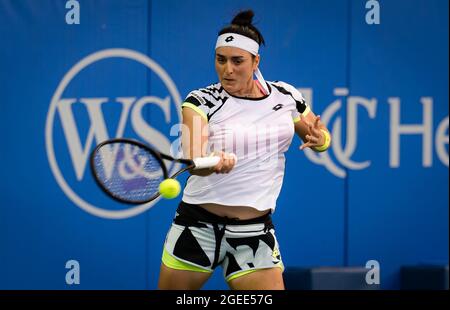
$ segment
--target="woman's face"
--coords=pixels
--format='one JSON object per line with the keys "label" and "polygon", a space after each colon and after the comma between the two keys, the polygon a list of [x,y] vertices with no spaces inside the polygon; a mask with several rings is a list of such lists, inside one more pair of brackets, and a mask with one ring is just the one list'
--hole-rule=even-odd
{"label": "woman's face", "polygon": [[252,87],[253,73],[257,68],[259,61],[259,55],[253,58],[251,53],[236,47],[220,47],[216,49],[215,68],[220,82],[227,92],[234,94],[245,93],[249,91],[249,87]]}

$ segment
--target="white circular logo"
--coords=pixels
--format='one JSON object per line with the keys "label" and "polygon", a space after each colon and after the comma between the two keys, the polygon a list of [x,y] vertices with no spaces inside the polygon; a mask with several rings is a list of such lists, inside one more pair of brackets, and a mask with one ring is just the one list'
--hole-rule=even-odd
{"label": "white circular logo", "polygon": [[[82,199],[69,185],[64,178],[57,161],[55,155],[53,136],[54,119],[58,106],[63,99],[62,96],[65,90],[72,80],[83,70],[89,66],[101,60],[111,58],[122,58],[135,61],[145,66],[158,75],[169,92],[176,106],[178,121],[181,120],[181,101],[180,96],[176,87],[172,80],[162,67],[147,56],[141,53],[127,49],[106,49],[94,53],[86,57],[80,61],[69,70],[59,84],[52,98],[47,115],[45,133],[47,157],[53,174],[58,184],[71,201],[84,210],[89,213],[99,217],[111,219],[121,219],[131,217],[139,214],[151,208],[159,199],[157,199],[151,202],[126,209],[118,210],[110,210],[96,206]],[[180,165],[176,164],[172,166],[171,172],[178,169]],[[69,126],[63,124],[64,130],[67,131]],[[92,135],[91,136],[86,139],[94,139]],[[150,101],[155,97],[148,97]],[[85,163],[82,166],[84,172]],[[64,124],[64,119],[60,121]],[[70,117],[66,118],[70,121]]]}

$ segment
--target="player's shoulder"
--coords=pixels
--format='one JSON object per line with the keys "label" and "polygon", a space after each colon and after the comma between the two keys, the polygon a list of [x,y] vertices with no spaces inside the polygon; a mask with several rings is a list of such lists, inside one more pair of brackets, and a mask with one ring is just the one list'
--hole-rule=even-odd
{"label": "player's shoulder", "polygon": [[214,83],[216,84],[211,84],[207,86],[192,90],[189,94],[193,93],[203,97],[207,97],[213,95],[218,95],[226,93],[220,83]]}
{"label": "player's shoulder", "polygon": [[203,105],[214,105],[222,103],[227,96],[227,94],[220,83],[214,83],[216,84],[211,84],[205,87],[203,87],[190,91],[185,100],[189,102],[195,99],[199,103]]}
{"label": "player's shoulder", "polygon": [[205,87],[201,88],[198,89],[200,90],[208,91],[212,92],[216,92],[220,93],[224,91],[224,90],[220,82],[218,83],[211,84]]}
{"label": "player's shoulder", "polygon": [[196,89],[191,91],[186,97],[183,103],[183,107],[189,107],[195,110],[201,114],[209,120],[212,115],[215,115],[225,104],[229,96],[223,88],[219,82],[215,84],[211,84],[205,87]]}
{"label": "player's shoulder", "polygon": [[274,87],[280,92],[284,94],[290,93],[299,92],[294,86],[286,82],[282,81],[272,81],[267,83],[270,83],[268,84]]}
{"label": "player's shoulder", "polygon": [[272,82],[268,82],[270,86],[274,88],[281,94],[286,96],[290,96],[299,101],[304,101],[304,97],[298,89],[292,85],[286,82],[282,81],[270,81]]}
{"label": "player's shoulder", "polygon": [[270,85],[283,86],[288,86],[293,87],[293,86],[286,82],[284,81],[276,80],[274,81],[267,81]]}

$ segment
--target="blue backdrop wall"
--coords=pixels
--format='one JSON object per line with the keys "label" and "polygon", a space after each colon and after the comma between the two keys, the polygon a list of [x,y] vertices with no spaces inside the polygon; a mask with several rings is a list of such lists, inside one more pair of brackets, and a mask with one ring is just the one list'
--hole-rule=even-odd
{"label": "blue backdrop wall", "polygon": [[[166,152],[178,137],[175,125],[180,122],[180,103],[189,91],[216,82],[213,47],[219,30],[241,9],[252,8],[256,14],[255,19],[268,45],[261,50],[261,69],[266,79],[286,81],[301,90],[315,111],[328,125],[334,138],[332,148],[325,154],[298,151],[299,140],[295,139],[287,155],[286,176],[274,218],[285,266],[365,266],[370,259],[380,263],[382,289],[399,289],[399,270],[402,265],[426,263],[448,264],[448,0],[380,0],[380,24],[368,24],[366,3],[374,1],[352,0],[234,1],[178,0],[80,0],[80,24],[66,24],[66,0],[0,0],[0,129],[2,136],[0,151],[0,289],[156,289],[163,241],[180,198],[131,208],[111,201],[94,185],[87,162],[89,151],[100,141],[110,137],[123,136],[148,141]],[[80,263],[80,284],[69,286],[65,280],[69,259]],[[226,289],[221,273],[217,272],[204,288]]]}

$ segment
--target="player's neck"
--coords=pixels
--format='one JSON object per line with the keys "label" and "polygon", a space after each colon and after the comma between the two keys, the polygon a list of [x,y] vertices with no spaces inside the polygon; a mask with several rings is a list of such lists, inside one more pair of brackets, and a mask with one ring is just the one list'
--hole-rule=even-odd
{"label": "player's neck", "polygon": [[255,82],[252,78],[247,84],[246,82],[246,87],[245,87],[239,91],[232,95],[234,95],[239,97],[256,98],[260,97],[265,94],[263,94],[258,86],[257,87],[256,80]]}

